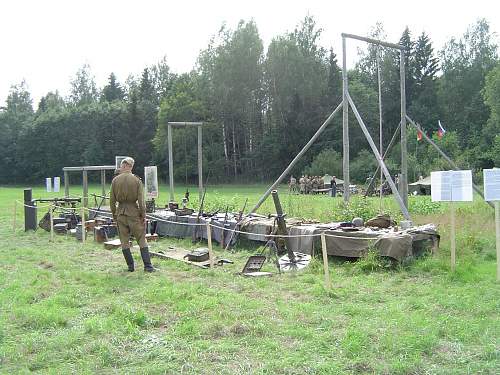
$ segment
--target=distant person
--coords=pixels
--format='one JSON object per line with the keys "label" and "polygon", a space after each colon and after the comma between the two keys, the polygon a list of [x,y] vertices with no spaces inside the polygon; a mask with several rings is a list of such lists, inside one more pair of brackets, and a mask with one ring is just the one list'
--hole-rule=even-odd
{"label": "distant person", "polygon": [[305,177],[303,174],[299,180],[299,184],[300,194],[305,194]]}
{"label": "distant person", "polygon": [[130,249],[129,239],[131,233],[135,238],[140,247],[141,256],[144,264],[144,271],[149,272],[154,272],[155,270],[151,263],[148,245],[145,238],[145,223],[146,211],[144,199],[144,190],[142,182],[138,177],[131,173],[134,165],[134,159],[127,157],[121,161],[120,170],[122,172],[112,179],[110,198],[110,206],[113,217],[117,224],[122,248],[122,252],[126,261],[128,267],[128,271],[134,272],[134,261]]}
{"label": "distant person", "polygon": [[336,177],[334,176],[333,175],[331,181],[330,196],[332,197],[336,197],[337,186],[336,181]]}
{"label": "distant person", "polygon": [[289,192],[292,193],[296,193],[297,189],[297,183],[296,178],[292,176],[290,177],[289,188]]}

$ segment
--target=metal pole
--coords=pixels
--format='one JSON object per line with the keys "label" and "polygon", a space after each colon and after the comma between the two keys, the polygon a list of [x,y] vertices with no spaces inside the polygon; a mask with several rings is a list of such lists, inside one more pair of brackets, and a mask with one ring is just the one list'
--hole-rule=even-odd
{"label": "metal pole", "polygon": [[376,146],[357,109],[352,99],[348,92],[347,96],[352,109],[357,120],[372,150],[375,155],[380,166],[383,171],[386,178],[390,186],[394,196],[401,209],[402,213],[406,220],[412,221],[408,211],[408,210],[403,201],[386,166],[381,156],[378,151]]}
{"label": "metal pole", "polygon": [[349,189],[350,184],[349,163],[349,139],[348,116],[348,111],[349,109],[347,97],[348,93],[348,80],[347,73],[346,50],[346,39],[343,35],[342,41],[343,55],[343,68],[342,72],[343,84],[343,149],[343,169],[344,189],[343,197],[345,202],[349,201],[350,190]]}
{"label": "metal pole", "polygon": [[106,172],[105,170],[101,170],[101,177],[102,195],[105,196],[106,196],[106,191],[105,187],[106,181]]}
{"label": "metal pole", "polygon": [[[422,131],[421,127],[416,123],[408,116],[406,116],[410,124],[415,127],[418,131],[420,131],[425,140],[434,147],[443,158],[451,165],[454,170],[460,170],[460,169],[439,147],[432,139],[430,139],[424,131]],[[472,185],[474,190],[484,199],[484,195],[482,190],[476,185],[473,183]],[[494,204],[489,201],[485,202],[493,208],[494,208]]]}
{"label": "metal pole", "polygon": [[88,174],[87,170],[83,170],[83,205],[84,207],[88,207]]}
{"label": "metal pole", "polygon": [[405,207],[408,208],[408,168],[407,145],[406,108],[405,74],[405,54],[403,48],[400,51],[400,69],[401,113],[401,171],[400,186],[401,188],[400,193],[402,197]]}
{"label": "metal pole", "polygon": [[250,214],[256,212],[258,209],[271,193],[281,182],[288,174],[297,162],[310,147],[324,130],[327,126],[332,120],[335,115],[342,107],[342,103],[341,102],[325,121],[308,142],[303,148],[290,163],[287,167],[273,184],[269,188],[259,200],[249,213]]}
{"label": "metal pole", "polygon": [[202,127],[200,124],[198,127],[198,174],[199,196],[200,203],[201,201],[203,193],[203,172],[202,165],[203,161],[202,146]]}
{"label": "metal pole", "polygon": [[68,171],[64,171],[64,178],[65,196],[66,198],[69,197],[69,175]]}
{"label": "metal pole", "polygon": [[170,196],[169,200],[170,202],[174,201],[174,189],[173,168],[173,161],[172,140],[172,129],[170,124],[169,123],[167,127],[168,145],[168,149],[169,171],[169,176]]}
{"label": "metal pole", "polygon": [[[400,129],[401,123],[399,123],[397,128],[393,135],[391,140],[383,155],[382,159],[385,160],[387,155],[388,155],[393,146],[396,141],[398,133]],[[378,173],[380,169],[380,165],[377,164],[377,168],[369,184],[365,193],[365,196],[367,196],[371,190],[375,181],[375,177]]]}

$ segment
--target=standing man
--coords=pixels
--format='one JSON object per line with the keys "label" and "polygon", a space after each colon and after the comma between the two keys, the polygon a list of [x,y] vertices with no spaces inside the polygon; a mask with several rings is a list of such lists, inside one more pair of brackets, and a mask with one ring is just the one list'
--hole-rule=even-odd
{"label": "standing man", "polygon": [[144,198],[144,190],[143,185],[140,179],[131,172],[135,162],[130,156],[121,161],[120,168],[120,173],[112,180],[110,198],[110,206],[114,219],[117,223],[123,254],[130,272],[134,272],[134,262],[130,249],[129,238],[131,233],[134,236],[140,246],[140,250],[145,272],[154,272],[155,270],[151,263],[148,247],[145,237],[145,220],[146,212]]}
{"label": "standing man", "polygon": [[331,185],[330,196],[332,197],[336,197],[337,184],[336,183],[336,176],[333,176],[331,180]]}

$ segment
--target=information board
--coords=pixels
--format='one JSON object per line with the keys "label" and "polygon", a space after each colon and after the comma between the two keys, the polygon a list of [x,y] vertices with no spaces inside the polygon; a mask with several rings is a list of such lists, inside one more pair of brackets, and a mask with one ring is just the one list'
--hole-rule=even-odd
{"label": "information board", "polygon": [[158,188],[157,167],[155,166],[149,166],[145,167],[145,184],[146,198],[158,198]]}
{"label": "information board", "polygon": [[123,160],[128,156],[115,156],[115,166],[116,170],[119,170],[120,168],[121,161]]}
{"label": "information board", "polygon": [[496,201],[500,200],[500,168],[493,169],[483,169],[484,185],[484,193],[486,201]]}
{"label": "information board", "polygon": [[472,174],[470,170],[461,170],[459,171],[445,171],[431,172],[431,193],[432,201],[473,201],[472,178]]}
{"label": "information board", "polygon": [[51,192],[52,190],[52,179],[50,178],[46,178],[46,190],[47,192]]}
{"label": "information board", "polygon": [[60,190],[60,177],[54,177],[53,182],[53,191],[55,192],[59,192]]}

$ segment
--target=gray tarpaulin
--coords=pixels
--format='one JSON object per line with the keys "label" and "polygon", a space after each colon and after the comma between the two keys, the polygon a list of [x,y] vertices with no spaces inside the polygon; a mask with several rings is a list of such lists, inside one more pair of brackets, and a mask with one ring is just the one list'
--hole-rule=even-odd
{"label": "gray tarpaulin", "polygon": [[[326,235],[327,251],[329,255],[348,257],[360,257],[372,246],[379,251],[381,255],[390,257],[400,261],[409,256],[417,254],[430,246],[438,247],[440,238],[433,224],[414,227],[407,230],[395,232],[393,228],[382,229],[372,228],[362,228],[358,231],[345,230],[341,229],[339,223],[314,224],[306,223],[302,219],[290,218],[286,220],[289,235],[302,237],[290,238],[291,250],[309,254],[317,253],[321,251],[320,235],[323,231]],[[234,214],[228,214],[227,218],[222,214],[218,214],[210,218],[200,216],[199,221],[202,225],[197,227],[188,224],[196,224],[198,215],[194,214],[187,216],[176,216],[173,212],[166,210],[158,210],[147,217],[158,219],[156,232],[161,236],[181,238],[192,238],[193,232],[196,228],[196,239],[207,239],[206,223],[209,219],[212,224],[212,239],[220,244],[224,225],[225,244],[230,239],[232,230],[238,225]],[[277,229],[274,222],[276,218],[254,215],[243,219],[237,229],[247,233],[239,235],[252,241],[267,242],[272,231]],[[232,244],[236,241],[238,234],[233,235]],[[101,209],[100,215],[104,215],[106,210]]]}
{"label": "gray tarpaulin", "polygon": [[[181,238],[192,238],[194,230],[196,233],[196,239],[207,239],[207,232],[206,225],[207,221],[211,221],[212,225],[212,239],[220,244],[222,239],[223,225],[224,227],[224,242],[226,245],[231,236],[231,231],[236,227],[236,221],[233,216],[228,214],[227,219],[224,214],[218,214],[210,218],[201,217],[198,219],[196,214],[182,216],[178,216],[169,211],[160,211],[149,215],[152,220],[157,219],[158,221],[156,232],[159,236]],[[236,242],[237,236],[235,233],[232,240],[232,243]]]}

